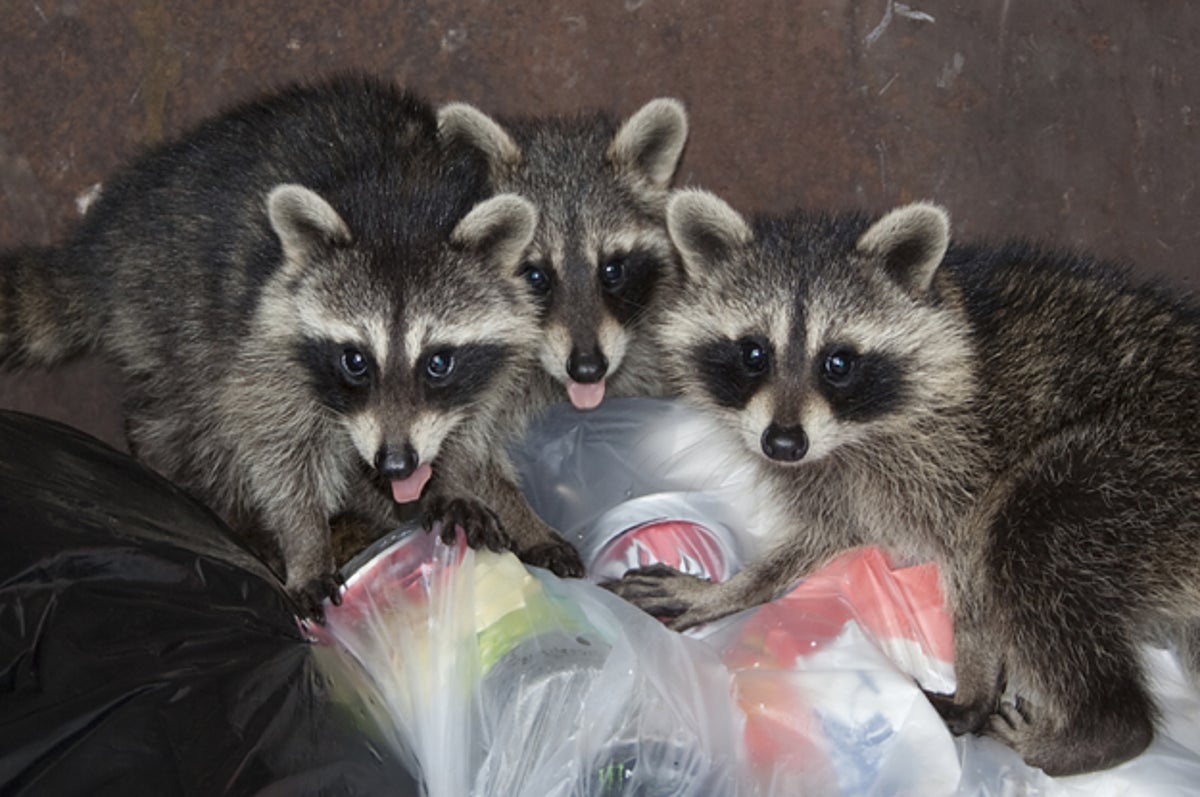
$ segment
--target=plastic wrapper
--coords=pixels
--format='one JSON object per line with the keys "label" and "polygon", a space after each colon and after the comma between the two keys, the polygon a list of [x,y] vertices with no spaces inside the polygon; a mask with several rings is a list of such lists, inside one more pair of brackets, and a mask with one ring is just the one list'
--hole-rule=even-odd
{"label": "plastic wrapper", "polygon": [[362,694],[337,702],[329,695],[345,674],[331,663],[315,666],[316,649],[303,638],[281,584],[206,509],[126,456],[69,428],[28,416],[0,412],[0,795],[66,795],[417,794],[417,785],[391,747],[374,745],[365,729],[372,719]]}
{"label": "plastic wrapper", "polygon": [[618,576],[625,568],[661,561],[705,577],[726,578],[763,547],[752,480],[729,456],[731,441],[701,417],[674,403],[617,399],[588,414],[559,407],[537,424],[514,455],[533,507],[577,545],[590,572],[587,581],[564,581],[520,566],[513,557],[449,548],[415,531],[384,541],[355,564],[344,602],[314,634],[349,668],[359,667],[364,688],[380,695],[377,725],[393,729],[388,740],[421,775],[429,795],[828,795],[1200,794],[1200,703],[1169,650],[1145,649],[1164,715],[1157,739],[1143,756],[1105,772],[1052,780],[992,739],[952,737],[920,689],[953,690],[952,633],[933,565],[896,566],[879,549],[859,549],[837,558],[777,601],[678,635],[590,582]]}
{"label": "plastic wrapper", "polygon": [[657,622],[593,585],[526,569],[513,555],[470,551],[461,543],[449,548],[418,529],[391,541],[350,577],[341,607],[329,607],[325,625],[312,627],[313,636],[360,667],[382,700],[379,709],[394,721],[392,742],[409,753],[431,795],[706,795],[734,793],[739,715],[728,690],[727,674],[713,651],[689,638],[663,633]]}

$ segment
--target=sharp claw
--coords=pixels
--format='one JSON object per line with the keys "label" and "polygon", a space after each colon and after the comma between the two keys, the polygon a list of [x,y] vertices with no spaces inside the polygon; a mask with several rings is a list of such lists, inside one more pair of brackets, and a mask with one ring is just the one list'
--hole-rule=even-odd
{"label": "sharp claw", "polygon": [[680,602],[668,602],[670,603],[657,604],[643,608],[644,611],[660,618],[679,619],[689,611],[690,607],[688,604]]}
{"label": "sharp claw", "polygon": [[320,625],[325,625],[325,618],[324,609],[322,603],[316,600],[310,595],[304,595],[299,602],[303,613],[306,618],[311,620]]}
{"label": "sharp claw", "polygon": [[504,549],[501,543],[501,535],[497,524],[493,518],[486,515],[481,524],[485,532],[485,543],[487,548],[494,552],[500,552]]}
{"label": "sharp claw", "polygon": [[581,577],[584,572],[582,561],[579,557],[578,552],[563,539],[556,540],[540,543],[520,552],[520,559],[529,565],[546,568],[560,578],[572,578]]}

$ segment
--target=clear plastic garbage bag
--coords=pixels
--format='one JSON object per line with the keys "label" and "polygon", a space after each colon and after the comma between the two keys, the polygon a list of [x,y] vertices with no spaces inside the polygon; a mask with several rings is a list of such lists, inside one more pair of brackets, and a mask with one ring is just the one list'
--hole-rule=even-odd
{"label": "clear plastic garbage bag", "polygon": [[679,635],[594,585],[631,567],[661,561],[702,576],[725,579],[762,548],[753,481],[730,454],[732,442],[704,418],[670,401],[611,400],[589,414],[555,407],[513,453],[534,508],[578,547],[590,573],[586,580],[568,581],[522,567],[512,556],[472,552],[411,530],[383,541],[355,563],[342,607],[331,608],[328,625],[312,632],[344,668],[359,670],[360,692],[378,695],[372,707],[392,744],[420,774],[429,795],[828,795],[1200,794],[1200,703],[1169,650],[1145,650],[1164,714],[1160,733],[1146,754],[1106,772],[1052,780],[991,739],[952,737],[920,689],[953,690],[952,634],[933,565],[892,563],[879,549],[859,549],[837,558],[777,601]]}
{"label": "clear plastic garbage bag", "polygon": [[951,737],[919,690],[953,688],[952,637],[931,564],[891,563],[882,552],[865,548],[839,557],[777,601],[679,635],[595,585],[629,567],[661,561],[704,576],[725,579],[762,549],[753,480],[729,455],[731,442],[702,418],[670,402],[617,399],[586,415],[564,407],[549,412],[514,453],[532,504],[582,550],[590,578],[570,581],[521,566],[512,556],[473,552],[409,528],[388,536],[348,566],[348,590],[324,627],[299,626],[282,585],[207,510],[124,455],[66,427],[15,413],[0,413],[0,794],[98,794],[759,795],[831,794],[1112,795],[1200,794],[1200,702],[1169,649],[1144,650],[1163,715],[1156,740],[1142,756],[1108,771],[1054,780],[1024,765],[1012,751],[989,739]]}
{"label": "clear plastic garbage bag", "polygon": [[360,666],[369,688],[379,696],[380,727],[392,720],[391,742],[410,755],[430,795],[678,795],[735,794],[740,717],[728,690],[728,675],[713,651],[695,640],[664,632],[657,622],[590,583],[555,578],[545,571],[528,570],[512,555],[470,551],[462,542],[450,548],[420,530],[411,530],[388,542],[349,578],[341,607],[329,606],[325,625],[309,629],[328,649]]}

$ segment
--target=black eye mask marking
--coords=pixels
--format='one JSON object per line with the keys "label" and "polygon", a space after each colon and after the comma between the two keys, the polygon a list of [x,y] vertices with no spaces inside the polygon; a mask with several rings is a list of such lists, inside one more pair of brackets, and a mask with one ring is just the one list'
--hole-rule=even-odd
{"label": "black eye mask marking", "polygon": [[512,354],[509,348],[498,344],[473,343],[455,347],[432,347],[426,350],[418,360],[417,377],[424,385],[425,395],[430,404],[443,408],[460,407],[471,403],[487,390],[494,380],[507,365]]}
{"label": "black eye mask marking", "polygon": [[366,351],[355,345],[326,339],[305,339],[298,344],[294,356],[295,361],[307,372],[314,393],[324,405],[340,413],[349,413],[365,406],[376,371],[374,360]]}
{"label": "black eye mask marking", "polygon": [[824,349],[813,363],[815,381],[839,420],[864,422],[883,416],[897,409],[905,399],[904,369],[895,357],[879,352],[857,353],[852,347],[835,344]]}
{"label": "black eye mask marking", "polygon": [[693,349],[692,357],[697,375],[714,402],[721,406],[737,409],[743,408],[767,380],[772,371],[773,351],[768,341],[755,335],[737,340],[721,339],[701,344]]}
{"label": "black eye mask marking", "polygon": [[636,251],[621,255],[612,255],[602,258],[597,268],[596,279],[604,302],[610,313],[622,324],[628,324],[640,314],[652,298],[655,288],[663,276],[664,265],[657,257],[646,251]]}

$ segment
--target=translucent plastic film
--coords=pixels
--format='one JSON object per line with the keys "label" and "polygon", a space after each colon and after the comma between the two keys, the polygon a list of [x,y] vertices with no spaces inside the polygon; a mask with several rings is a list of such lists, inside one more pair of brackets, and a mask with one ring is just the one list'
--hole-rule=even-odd
{"label": "translucent plastic film", "polygon": [[8,412],[0,417],[0,794],[132,794],[725,795],[1131,795],[1200,794],[1200,700],[1169,649],[1144,649],[1162,716],[1156,740],[1143,755],[1109,771],[1054,780],[1024,765],[1012,751],[989,739],[951,737],[920,690],[953,688],[952,635],[932,565],[893,563],[878,549],[849,551],[773,602],[681,636],[593,583],[658,560],[706,577],[727,579],[762,547],[753,482],[729,461],[729,442],[684,408],[664,402],[617,400],[585,415],[565,408],[550,413],[515,454],[532,503],[582,550],[589,579],[561,580],[504,555],[474,552],[410,528],[386,537],[350,565],[347,590],[324,627],[298,627],[288,598],[276,578],[203,507],[129,458],[65,427]]}
{"label": "translucent plastic film", "polygon": [[587,581],[565,581],[521,566],[514,558],[445,547],[417,530],[384,541],[358,562],[342,607],[332,610],[321,641],[360,667],[385,703],[379,709],[395,730],[391,740],[421,775],[430,795],[796,795],[1200,794],[1200,703],[1168,650],[1145,649],[1164,715],[1158,738],[1143,756],[1106,772],[1054,780],[1025,765],[1011,750],[989,739],[952,737],[920,689],[953,690],[953,633],[931,564],[900,566],[876,548],[849,551],[773,602],[680,636],[590,582],[618,576],[627,568],[659,561],[717,580],[736,572],[761,545],[753,483],[729,461],[729,442],[693,413],[668,402],[618,399],[586,415],[564,407],[549,414],[515,453],[531,503],[578,546],[590,571]]}
{"label": "translucent plastic film", "polygon": [[740,717],[728,688],[728,676],[714,652],[694,640],[664,632],[657,622],[587,582],[560,580],[543,571],[528,571],[515,557],[442,545],[434,536],[415,529],[392,540],[350,579],[341,607],[330,607],[325,626],[310,629],[319,640],[353,659],[370,676],[396,731],[393,740],[418,766],[430,795],[730,794],[735,792]]}

